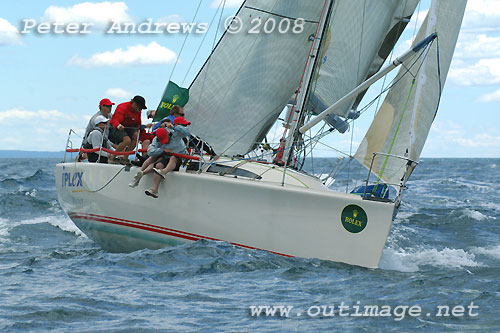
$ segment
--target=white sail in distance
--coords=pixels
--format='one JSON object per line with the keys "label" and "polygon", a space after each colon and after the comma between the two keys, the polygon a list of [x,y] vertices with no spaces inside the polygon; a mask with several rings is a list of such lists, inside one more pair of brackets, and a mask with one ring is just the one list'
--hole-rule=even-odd
{"label": "white sail in distance", "polygon": [[[374,151],[382,153],[405,157],[414,161],[418,160],[436,114],[441,91],[444,85],[454,51],[466,5],[466,0],[433,0],[428,15],[424,21],[415,39],[414,44],[437,31],[438,39],[431,44],[426,57],[422,56],[411,69],[415,72],[420,67],[413,83],[413,77],[408,74],[402,77],[407,70],[403,66],[395,78],[402,78],[395,86],[391,88],[356,153],[355,158],[366,167],[370,168]],[[398,158],[377,155],[373,164],[372,172],[385,182],[391,184],[399,184],[405,175],[407,161]],[[439,44],[439,67],[437,56]],[[406,65],[415,60],[410,59]]]}
{"label": "white sail in distance", "polygon": [[[321,13],[328,1],[324,0],[246,0],[236,15],[243,29],[237,33],[226,32],[190,87],[190,100],[184,109],[191,123],[191,131],[211,144],[217,153],[230,156],[247,153],[261,140],[278,117],[298,87],[311,45],[311,36],[315,33]],[[273,33],[264,33],[264,24],[271,19],[277,23]],[[290,20],[290,27],[286,33],[281,33],[278,28],[282,20]],[[249,33],[250,29],[255,27],[257,17],[262,22],[257,33]],[[303,29],[298,28],[294,29],[299,18],[304,20]],[[286,22],[281,26],[283,32]]]}
{"label": "white sail in distance", "polygon": [[[418,4],[419,0],[339,0],[334,2],[329,23],[319,55],[318,63],[310,90],[307,109],[318,114],[334,103],[380,69],[396,42]],[[355,99],[335,111],[337,115],[346,116]]]}

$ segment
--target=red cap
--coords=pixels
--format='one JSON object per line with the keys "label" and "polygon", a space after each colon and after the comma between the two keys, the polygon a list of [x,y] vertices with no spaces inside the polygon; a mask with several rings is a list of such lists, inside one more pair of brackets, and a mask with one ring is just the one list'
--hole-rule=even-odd
{"label": "red cap", "polygon": [[191,123],[187,121],[184,117],[176,117],[174,120],[174,125],[190,125]]}
{"label": "red cap", "polygon": [[164,128],[160,128],[156,131],[156,135],[159,140],[161,144],[164,144],[168,142],[169,140],[169,138],[167,130]]}
{"label": "red cap", "polygon": [[108,105],[113,105],[116,103],[112,103],[109,99],[105,98],[101,100],[99,104],[99,106]]}

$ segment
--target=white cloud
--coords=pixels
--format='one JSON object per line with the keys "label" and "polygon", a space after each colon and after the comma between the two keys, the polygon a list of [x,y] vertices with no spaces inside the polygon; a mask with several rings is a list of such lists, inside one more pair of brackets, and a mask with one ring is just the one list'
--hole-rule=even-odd
{"label": "white cloud", "polygon": [[[464,86],[487,85],[496,84],[500,83],[500,70],[497,68],[500,63],[500,36],[491,32],[500,30],[500,1],[496,0],[475,0],[468,1],[461,30],[455,51],[449,74],[449,79],[455,83]],[[415,24],[418,17],[417,27],[420,26],[428,11],[422,11],[413,15],[411,21],[406,28],[410,31],[415,30]],[[408,50],[411,44],[411,40],[407,40],[399,44],[395,53],[400,56],[404,51]]]}
{"label": "white cloud", "polygon": [[500,58],[492,58],[490,59],[481,59],[474,63],[470,64],[462,62],[458,62],[459,65],[456,65],[451,68],[448,77],[459,85],[468,86],[481,85],[500,84]]}
{"label": "white cloud", "polygon": [[487,58],[500,57],[500,36],[488,36],[485,34],[478,34],[462,33],[459,38],[454,55],[454,57],[459,58]]}
{"label": "white cloud", "polygon": [[65,7],[51,6],[46,9],[42,17],[42,21],[63,23],[67,24],[72,22],[81,23],[92,23],[98,26],[107,26],[111,21],[118,22],[132,22],[133,20],[131,16],[127,13],[128,7],[125,2],[102,2],[98,3],[84,2],[70,7]]}
{"label": "white cloud", "polygon": [[92,55],[90,58],[82,58],[77,55],[73,56],[69,61],[69,65],[74,65],[86,67],[113,66],[142,65],[146,65],[167,64],[175,62],[176,58],[176,54],[169,49],[160,45],[156,42],[152,42],[147,45],[140,44],[135,46],[131,46],[124,50],[120,48],[113,51],[109,51]]}
{"label": "white cloud", "polygon": [[490,156],[496,156],[500,148],[500,136],[496,128],[482,129],[479,135],[467,130],[459,123],[452,121],[436,121],[431,128],[427,142],[424,148],[423,156],[432,156],[436,157],[449,156],[461,157]]}
{"label": "white cloud", "polygon": [[464,31],[473,31],[477,32],[482,31],[499,31],[500,29],[499,21],[500,23],[500,1],[496,0],[472,0],[467,2],[467,5],[463,21],[462,27]]}
{"label": "white cloud", "polygon": [[211,4],[210,3],[210,7],[215,8],[219,8],[217,7],[221,6],[221,8],[223,3],[224,5],[224,8],[239,8],[242,4],[244,0],[225,0],[225,4],[224,4],[224,0],[213,0]]}
{"label": "white cloud", "polygon": [[493,102],[497,101],[500,102],[500,89],[497,90],[491,93],[487,94],[484,95],[479,98],[478,101],[483,102]]}
{"label": "white cloud", "polygon": [[128,99],[132,97],[133,97],[132,93],[120,88],[110,88],[106,90],[105,95],[106,99],[107,98]]}
{"label": "white cloud", "polygon": [[77,118],[74,116],[65,114],[59,111],[55,110],[47,110],[31,111],[25,110],[21,108],[15,108],[10,110],[0,111],[0,122],[5,124],[10,120],[18,124],[20,120],[37,120],[35,121],[44,120],[74,120]]}
{"label": "white cloud", "polygon": [[471,148],[496,148],[494,147],[500,148],[500,136],[494,136],[487,134],[477,134],[471,138],[457,138],[456,141],[460,146]]}
{"label": "white cloud", "polygon": [[[68,129],[74,127],[75,123],[82,124],[84,123],[83,117],[72,114],[68,114],[55,110],[42,110],[34,111],[21,108],[14,108],[8,110],[0,111],[0,122],[2,125],[2,136],[0,136],[0,145],[11,149],[34,150],[45,150],[52,151],[63,150],[68,134]],[[22,124],[22,131],[26,133],[35,133],[36,141],[26,139],[19,135],[20,131],[20,124]],[[74,144],[79,145],[80,139],[75,138]],[[62,146],[54,146],[54,143],[62,143]]]}
{"label": "white cloud", "polygon": [[0,46],[3,45],[20,45],[21,43],[20,36],[18,31],[17,28],[12,25],[6,20],[2,18],[0,18]]}

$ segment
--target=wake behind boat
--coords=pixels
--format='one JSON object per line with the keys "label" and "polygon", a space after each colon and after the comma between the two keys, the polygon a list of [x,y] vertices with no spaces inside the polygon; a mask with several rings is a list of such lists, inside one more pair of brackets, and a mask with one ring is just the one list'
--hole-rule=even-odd
{"label": "wake behind boat", "polygon": [[[137,171],[137,167],[76,162],[58,164],[56,182],[60,204],[80,230],[108,251],[132,251],[143,248],[154,248],[202,239],[225,241],[247,248],[267,250],[281,255],[324,259],[368,267],[377,267],[406,183],[416,165],[435,115],[458,35],[466,1],[434,0],[411,49],[380,70],[416,7],[419,1],[379,1],[367,12],[363,1],[277,1],[272,4],[249,0],[244,2],[236,16],[249,25],[257,13],[264,19],[304,17],[303,31],[282,36],[225,33],[188,90],[191,98],[185,108],[192,124],[192,132],[211,144],[219,155],[211,159],[192,152],[200,162],[196,168],[184,167],[167,175],[159,191],[160,199],[144,197],[144,191],[152,186],[152,177],[146,177],[137,188],[131,189],[127,185]],[[358,106],[369,85],[403,63],[402,68],[390,85],[390,89],[371,126],[354,156],[376,179],[349,193],[334,192],[324,185],[329,181],[300,172],[305,156],[312,153],[317,142],[332,132],[346,132],[349,123],[359,116]],[[284,131],[274,163],[255,162],[247,154],[266,139],[266,135],[284,109],[288,111],[285,118]],[[355,58],[347,51],[345,42],[361,47]],[[397,195],[389,199],[388,187],[395,187]]]}

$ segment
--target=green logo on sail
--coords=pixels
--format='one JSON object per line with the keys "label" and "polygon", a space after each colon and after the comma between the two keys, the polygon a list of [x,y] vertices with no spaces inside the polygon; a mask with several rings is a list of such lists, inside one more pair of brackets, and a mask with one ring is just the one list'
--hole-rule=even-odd
{"label": "green logo on sail", "polygon": [[362,231],[366,227],[367,223],[367,217],[366,213],[360,206],[354,205],[347,205],[343,210],[341,216],[341,221],[343,225],[346,230],[352,233],[358,233]]}

